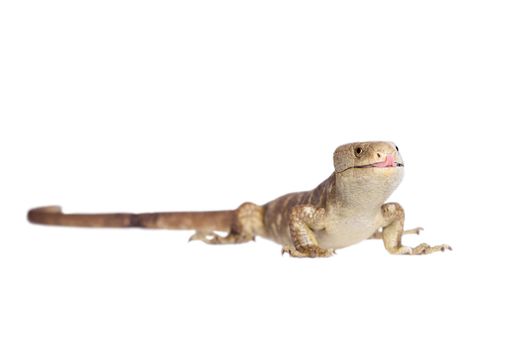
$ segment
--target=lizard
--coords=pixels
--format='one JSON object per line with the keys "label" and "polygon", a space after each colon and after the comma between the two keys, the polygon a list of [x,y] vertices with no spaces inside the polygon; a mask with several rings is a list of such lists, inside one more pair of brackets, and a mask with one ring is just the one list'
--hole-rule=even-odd
{"label": "lizard", "polygon": [[381,239],[388,253],[403,255],[421,255],[453,249],[448,245],[442,244],[433,246],[423,243],[411,248],[402,244],[402,235],[407,234],[419,234],[422,228],[404,229],[405,212],[400,204],[386,201],[401,182],[404,172],[404,163],[398,147],[392,142],[377,141],[349,143],[337,147],[333,155],[334,171],[328,178],[311,191],[288,193],[261,206],[247,201],[234,210],[194,212],[118,213],[83,214],[64,214],[60,206],[50,206],[31,209],[28,213],[28,221],[38,224],[83,227],[126,227],[189,230],[195,230],[189,241],[202,241],[209,244],[233,244],[253,241],[257,236],[272,240],[282,246],[282,254],[286,253],[293,257],[328,257],[333,255],[336,249],[347,247],[367,239]]}

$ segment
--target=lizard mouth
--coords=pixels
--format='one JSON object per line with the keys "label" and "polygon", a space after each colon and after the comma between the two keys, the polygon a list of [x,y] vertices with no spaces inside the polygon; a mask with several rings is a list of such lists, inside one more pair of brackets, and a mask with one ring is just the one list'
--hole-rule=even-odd
{"label": "lizard mouth", "polygon": [[356,166],[356,168],[367,168],[374,167],[379,168],[398,167],[403,166],[403,164],[399,163],[397,163],[392,155],[388,154],[385,158],[385,160],[380,162],[373,163],[368,165],[360,166]]}
{"label": "lizard mouth", "polygon": [[379,163],[375,163],[367,165],[358,166],[350,167],[351,168],[380,168],[399,167],[404,167],[404,164],[395,162],[393,164],[389,165],[384,165],[383,163],[385,162],[377,162]]}
{"label": "lizard mouth", "polygon": [[384,161],[372,163],[371,164],[355,166],[349,167],[340,172],[342,172],[350,169],[369,168],[389,168],[400,167],[404,167],[404,163],[399,163],[395,161],[393,156],[391,155],[387,155]]}
{"label": "lizard mouth", "polygon": [[338,172],[338,173],[342,173],[348,170],[353,169],[373,168],[395,168],[404,167],[404,164],[395,162],[391,165],[386,165],[382,164],[385,162],[377,162],[379,163],[374,163],[366,165],[356,166],[349,167],[345,169]]}
{"label": "lizard mouth", "polygon": [[385,159],[384,161],[373,163],[368,165],[360,166],[355,166],[355,168],[369,168],[373,167],[378,168],[399,167],[401,167],[404,165],[401,163],[397,163],[392,155],[388,154]]}

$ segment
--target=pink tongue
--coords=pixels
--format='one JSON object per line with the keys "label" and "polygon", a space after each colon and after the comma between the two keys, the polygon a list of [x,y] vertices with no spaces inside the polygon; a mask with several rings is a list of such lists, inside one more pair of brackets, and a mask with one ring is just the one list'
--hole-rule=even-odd
{"label": "pink tongue", "polygon": [[373,164],[374,167],[378,167],[382,168],[387,167],[393,167],[395,163],[394,161],[394,157],[391,155],[387,155],[385,161]]}

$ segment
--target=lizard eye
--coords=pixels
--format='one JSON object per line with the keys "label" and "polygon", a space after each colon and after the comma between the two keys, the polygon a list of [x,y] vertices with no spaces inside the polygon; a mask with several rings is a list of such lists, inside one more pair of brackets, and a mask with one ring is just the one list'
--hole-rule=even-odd
{"label": "lizard eye", "polygon": [[358,157],[362,155],[363,151],[364,150],[360,147],[356,147],[358,148],[355,148],[354,152],[357,157],[358,155]]}
{"label": "lizard eye", "polygon": [[399,147],[397,145],[394,147],[397,149],[395,150],[399,152]]}

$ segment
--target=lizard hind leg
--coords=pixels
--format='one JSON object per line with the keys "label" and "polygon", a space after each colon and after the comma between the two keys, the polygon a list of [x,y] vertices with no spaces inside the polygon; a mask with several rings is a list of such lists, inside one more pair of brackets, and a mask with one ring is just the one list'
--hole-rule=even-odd
{"label": "lizard hind leg", "polygon": [[195,234],[190,237],[189,241],[199,240],[209,244],[234,244],[250,242],[255,240],[256,235],[261,234],[264,229],[264,225],[263,221],[264,211],[263,207],[252,203],[248,202],[244,203],[235,210],[234,218],[229,233],[224,236],[212,231],[207,231],[197,230]]}

